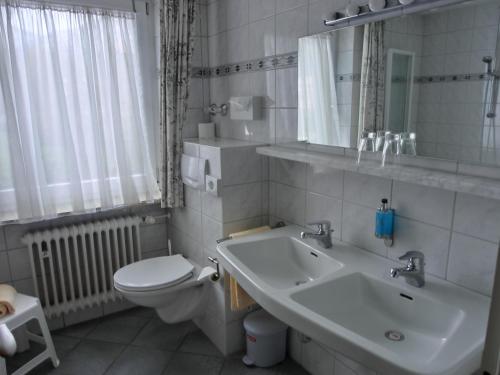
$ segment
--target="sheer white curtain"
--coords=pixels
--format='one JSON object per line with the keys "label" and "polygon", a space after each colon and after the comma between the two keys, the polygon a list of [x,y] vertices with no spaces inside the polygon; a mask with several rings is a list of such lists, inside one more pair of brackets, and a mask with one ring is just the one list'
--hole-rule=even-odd
{"label": "sheer white curtain", "polygon": [[146,130],[148,115],[144,109],[144,84],[140,66],[136,19],[133,13],[77,8],[67,9],[31,3],[0,1],[0,221],[29,219],[51,216],[64,212],[77,212],[159,199],[159,191],[154,171],[154,150],[149,150]]}
{"label": "sheer white curtain", "polygon": [[336,34],[329,33],[299,39],[298,68],[298,140],[306,140],[311,143],[335,145],[344,145],[345,141],[341,139],[340,123],[336,87],[337,39]]}

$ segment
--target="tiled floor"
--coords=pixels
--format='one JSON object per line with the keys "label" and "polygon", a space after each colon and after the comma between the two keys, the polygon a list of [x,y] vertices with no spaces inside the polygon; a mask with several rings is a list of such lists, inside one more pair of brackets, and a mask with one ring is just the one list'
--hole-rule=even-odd
{"label": "tiled floor", "polygon": [[[225,358],[202,332],[191,322],[169,325],[159,320],[152,309],[138,308],[81,324],[53,332],[53,338],[61,363],[57,369],[53,369],[50,362],[44,363],[31,374],[44,375],[214,375],[307,375],[308,373],[290,359],[272,368],[267,369],[249,368],[243,365],[240,355]],[[34,343],[31,350],[8,359],[9,373],[42,349]]]}

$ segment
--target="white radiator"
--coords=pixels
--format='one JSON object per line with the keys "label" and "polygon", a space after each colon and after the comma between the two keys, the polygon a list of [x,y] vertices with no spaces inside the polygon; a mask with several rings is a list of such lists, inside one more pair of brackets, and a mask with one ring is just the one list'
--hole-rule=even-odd
{"label": "white radiator", "polygon": [[73,311],[94,306],[121,298],[120,294],[115,291],[113,285],[113,278],[114,272],[125,265],[141,260],[140,231],[140,218],[132,216],[54,228],[50,230],[38,231],[26,234],[23,238],[23,242],[28,246],[35,289],[47,316],[52,317]]}

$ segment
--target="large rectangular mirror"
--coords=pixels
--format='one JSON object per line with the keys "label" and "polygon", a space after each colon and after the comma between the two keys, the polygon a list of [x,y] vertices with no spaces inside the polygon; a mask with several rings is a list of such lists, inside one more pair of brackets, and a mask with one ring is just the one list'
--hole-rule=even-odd
{"label": "large rectangular mirror", "polygon": [[455,6],[305,37],[299,40],[298,73],[298,140],[317,144],[357,148],[361,135],[388,132],[416,136],[416,155],[500,165],[500,107],[498,99],[499,74],[496,62],[498,58],[499,6],[498,1],[475,1]]}

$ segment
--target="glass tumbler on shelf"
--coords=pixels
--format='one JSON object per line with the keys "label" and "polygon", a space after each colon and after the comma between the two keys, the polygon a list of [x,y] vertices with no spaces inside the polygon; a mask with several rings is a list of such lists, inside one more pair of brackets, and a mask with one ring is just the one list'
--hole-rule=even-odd
{"label": "glass tumbler on shelf", "polygon": [[400,144],[400,138],[401,138],[399,134],[394,134],[390,133],[385,135],[384,144],[382,155],[382,166],[385,166],[385,161],[386,163],[387,156],[394,155],[399,155],[401,151]]}
{"label": "glass tumbler on shelf", "polygon": [[385,141],[385,137],[387,134],[391,134],[391,132],[389,131],[381,130],[376,132],[375,151],[383,151],[383,149]]}
{"label": "glass tumbler on shelf", "polygon": [[361,158],[362,152],[364,151],[375,152],[376,150],[376,133],[374,132],[368,132],[364,131],[361,136],[358,147],[358,157],[357,162],[359,165]]}
{"label": "glass tumbler on shelf", "polygon": [[416,154],[416,133],[412,132],[408,133],[401,133],[400,144],[401,142],[401,154],[407,155],[411,155],[415,156]]}

